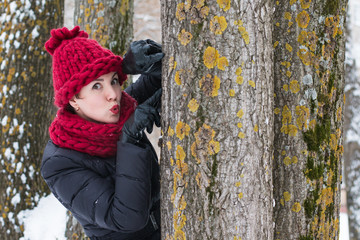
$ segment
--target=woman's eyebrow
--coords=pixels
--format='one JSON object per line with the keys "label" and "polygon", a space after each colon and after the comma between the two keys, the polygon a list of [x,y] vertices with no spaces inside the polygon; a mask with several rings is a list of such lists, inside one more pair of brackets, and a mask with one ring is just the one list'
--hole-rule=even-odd
{"label": "woman's eyebrow", "polygon": [[[92,81],[104,81],[104,79],[98,78],[99,79],[95,79]],[[116,71],[111,78],[112,80],[116,74],[117,75]]]}

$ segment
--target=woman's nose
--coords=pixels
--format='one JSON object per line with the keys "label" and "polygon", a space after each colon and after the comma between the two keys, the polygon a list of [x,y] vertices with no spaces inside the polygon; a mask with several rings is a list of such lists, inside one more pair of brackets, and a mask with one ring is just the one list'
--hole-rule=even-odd
{"label": "woman's nose", "polygon": [[110,88],[109,86],[106,92],[106,96],[108,101],[113,101],[118,99],[116,99],[117,97],[116,90],[111,86]]}

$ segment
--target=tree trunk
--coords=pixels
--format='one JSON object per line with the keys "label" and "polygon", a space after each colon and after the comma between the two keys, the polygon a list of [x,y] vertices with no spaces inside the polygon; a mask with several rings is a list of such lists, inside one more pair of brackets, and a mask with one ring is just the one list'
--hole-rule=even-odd
{"label": "tree trunk", "polygon": [[[117,1],[113,0],[97,1],[80,0],[75,2],[74,19],[74,25],[79,25],[81,29],[86,31],[89,35],[89,38],[97,40],[102,46],[110,50],[117,55],[123,55],[126,51],[133,37],[133,26],[134,4],[134,0],[125,0]],[[67,239],[82,239],[86,238],[85,233],[80,225],[72,215],[71,213],[68,213],[68,218],[66,232]]]}
{"label": "tree trunk", "polygon": [[0,239],[18,239],[23,236],[24,226],[18,216],[19,212],[26,209],[31,209],[36,206],[41,197],[49,193],[48,189],[41,177],[39,168],[43,150],[48,138],[48,127],[55,112],[53,105],[53,92],[49,86],[51,86],[51,56],[45,51],[44,44],[48,38],[51,29],[60,26],[63,21],[63,1],[59,0],[47,1],[19,1],[12,0],[0,2],[1,25],[0,36],[0,117],[1,129],[0,140],[1,144],[0,159],[0,193]]}
{"label": "tree trunk", "polygon": [[342,109],[344,108],[344,60],[345,46],[344,28],[346,15],[347,1],[318,0],[277,1],[275,5],[273,33],[275,98],[275,111],[274,166],[273,170],[275,207],[274,206],[275,235],[274,239],[338,239],[339,225],[340,190],[343,147],[342,127],[343,123]]}
{"label": "tree trunk", "polygon": [[273,106],[272,55],[272,1],[251,0],[245,1],[173,1],[161,0],[162,16],[163,49],[165,56],[163,63],[163,108],[162,112],[163,142],[161,163],[162,239],[273,239],[272,196]]}
{"label": "tree trunk", "polygon": [[127,49],[133,37],[133,26],[134,4],[134,0],[122,0],[118,1],[112,0],[97,1],[79,0],[75,2],[74,24],[79,26],[88,33],[90,38],[97,40],[101,45],[109,49],[114,53],[122,56]]}

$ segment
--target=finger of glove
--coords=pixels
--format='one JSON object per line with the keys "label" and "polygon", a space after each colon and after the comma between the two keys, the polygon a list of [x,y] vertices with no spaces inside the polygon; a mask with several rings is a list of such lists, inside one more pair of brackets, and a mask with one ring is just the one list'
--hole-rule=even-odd
{"label": "finger of glove", "polygon": [[160,52],[158,53],[153,54],[149,55],[147,55],[146,54],[145,59],[147,63],[147,65],[150,65],[157,62],[161,61],[161,60],[165,55],[164,53]]}
{"label": "finger of glove", "polygon": [[154,46],[159,49],[163,48],[162,47],[162,45],[155,41],[151,39],[147,39],[145,40],[146,42],[147,43]]}
{"label": "finger of glove", "polygon": [[159,112],[156,110],[156,114],[154,115],[155,119],[154,117],[154,122],[157,127],[160,127],[161,125],[160,119],[161,119]]}
{"label": "finger of glove", "polygon": [[147,39],[146,41],[149,46],[150,46],[150,50],[149,53],[151,54],[155,53],[162,52],[162,46],[158,43],[150,39]]}
{"label": "finger of glove", "polygon": [[152,133],[153,129],[153,122],[149,122],[146,127],[147,132],[150,134]]}
{"label": "finger of glove", "polygon": [[131,74],[136,72],[136,67],[134,54],[129,50],[127,54],[124,57],[122,63],[122,71],[126,74]]}
{"label": "finger of glove", "polygon": [[145,45],[147,45],[147,42],[144,40],[139,40],[137,41],[133,41],[130,45],[130,49],[138,49]]}
{"label": "finger of glove", "polygon": [[154,117],[152,111],[148,111],[152,109],[148,108],[150,109],[144,109],[145,111],[143,112],[147,115],[142,115],[140,119],[138,119],[137,124],[137,132],[145,129],[150,133],[152,132],[154,121]]}
{"label": "finger of glove", "polygon": [[154,122],[157,127],[160,127],[160,115],[157,109],[155,108],[150,107],[148,111],[149,112],[148,117],[148,118],[151,123],[151,127],[152,129]]}
{"label": "finger of glove", "polygon": [[143,104],[149,105],[153,107],[156,107],[158,103],[161,100],[162,90],[161,88],[155,92],[150,98],[146,100]]}
{"label": "finger of glove", "polygon": [[143,74],[148,75],[149,75],[159,78],[157,79],[161,79],[162,67],[162,62],[160,61],[158,62],[157,62],[153,64],[144,71]]}
{"label": "finger of glove", "polygon": [[130,48],[128,52],[134,55],[134,61],[138,64],[139,64],[143,65],[145,60],[147,61],[147,59],[144,59],[145,54],[146,56],[149,55],[150,49],[152,47],[143,40],[139,40],[131,43]]}

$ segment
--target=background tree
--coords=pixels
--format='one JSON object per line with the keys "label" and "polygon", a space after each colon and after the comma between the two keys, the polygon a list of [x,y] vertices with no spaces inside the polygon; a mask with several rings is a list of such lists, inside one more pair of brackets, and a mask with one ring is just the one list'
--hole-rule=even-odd
{"label": "background tree", "polygon": [[[74,19],[74,25],[79,25],[81,29],[86,31],[89,35],[89,38],[95,39],[104,47],[109,49],[117,55],[123,55],[126,51],[133,37],[133,26],[134,4],[134,0],[127,0],[115,1],[111,0],[97,1],[80,0],[75,2]],[[65,235],[66,235],[68,239],[82,239],[86,237],[81,226],[72,215],[68,212],[68,218]]]}
{"label": "background tree", "polygon": [[344,106],[344,60],[345,46],[344,28],[347,4],[347,0],[333,1],[289,0],[291,1],[276,1],[275,7],[273,39],[274,45],[275,117],[274,160],[274,166],[273,170],[275,206],[274,210],[275,230],[275,239],[338,239],[339,229],[339,219],[341,172],[343,148],[343,139],[342,134],[343,118],[342,113]]}
{"label": "background tree", "polygon": [[166,55],[163,64],[163,141],[161,167],[162,239],[273,239],[272,197],[272,155],[273,129],[272,32],[272,1],[253,0],[243,1],[206,1],[202,0],[190,1],[173,1],[161,0],[162,16],[163,49]]}
{"label": "background tree", "polygon": [[80,0],[75,2],[74,24],[79,26],[88,33],[90,38],[95,39],[103,46],[109,49],[116,54],[122,56],[128,48],[129,44],[133,37],[133,26],[134,4],[134,0],[124,0],[118,1],[110,0],[96,1]]}
{"label": "background tree", "polygon": [[1,214],[0,221],[0,239],[19,239],[23,234],[22,220],[17,216],[21,210],[30,209],[36,206],[40,198],[48,193],[48,189],[39,173],[39,168],[43,149],[48,139],[48,129],[43,126],[48,126],[54,113],[53,100],[53,92],[49,87],[52,81],[51,74],[51,56],[45,51],[44,44],[49,36],[50,29],[61,26],[63,19],[63,1],[59,0],[43,1],[10,1],[0,1],[0,17],[1,21],[0,34],[0,115],[1,130],[0,139],[1,144],[0,159],[0,210]]}
{"label": "background tree", "polygon": [[345,182],[346,188],[349,223],[350,239],[355,240],[360,238],[360,205],[359,201],[360,197],[360,144],[357,139],[360,139],[359,132],[360,123],[357,116],[360,111],[360,99],[358,94],[357,94],[360,89],[360,85],[355,73],[355,61],[351,58],[346,61],[346,85],[345,92],[346,96],[344,130],[345,135],[344,154],[344,164]]}
{"label": "background tree", "polygon": [[[360,100],[358,92],[360,91],[360,84],[357,78],[355,56],[352,52],[353,44],[351,40],[351,33],[349,20],[345,25],[347,40],[346,44],[345,79],[346,84],[345,89],[346,100],[345,104],[344,121],[344,168],[345,182],[347,201],[349,224],[350,239],[355,240],[360,238],[360,204],[358,200],[360,199],[360,145],[359,141],[360,137],[359,128],[360,130],[360,124],[358,115],[360,111]],[[349,11],[348,12],[348,20],[349,18]]]}

